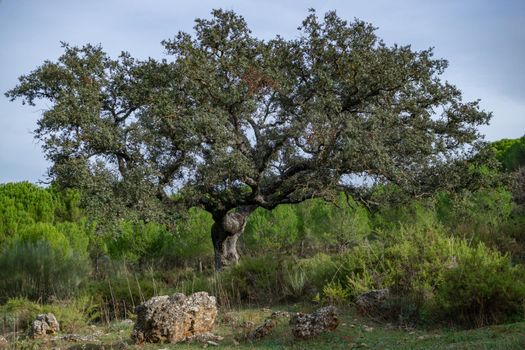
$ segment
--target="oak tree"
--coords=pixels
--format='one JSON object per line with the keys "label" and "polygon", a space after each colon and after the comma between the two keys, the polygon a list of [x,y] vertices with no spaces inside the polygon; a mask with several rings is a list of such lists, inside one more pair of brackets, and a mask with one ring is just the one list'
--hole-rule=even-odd
{"label": "oak tree", "polygon": [[197,19],[193,35],[182,32],[163,43],[168,55],[163,59],[134,60],[127,52],[113,60],[98,46],[72,47],[64,44],[65,54],[56,62],[46,62],[28,75],[22,76],[18,85],[6,94],[33,105],[38,100],[46,100],[49,106],[43,113],[35,133],[52,165],[48,175],[61,186],[81,188],[88,204],[107,215],[118,217],[133,213],[158,220],[171,220],[169,215],[189,206],[199,206],[211,213],[214,220],[211,234],[215,251],[216,269],[235,263],[239,258],[236,245],[251,212],[259,207],[270,209],[285,203],[297,203],[313,197],[328,198],[341,190],[363,201],[374,185],[392,185],[398,190],[398,195],[420,196],[455,187],[464,182],[466,162],[476,150],[480,137],[477,126],[488,123],[490,115],[479,108],[478,101],[464,102],[460,89],[441,79],[448,61],[433,58],[432,49],[416,51],[409,46],[387,45],[377,37],[375,27],[358,19],[348,23],[331,11],[321,18],[312,10],[299,28],[299,35],[292,40],[277,36],[271,40],[261,40],[253,35],[242,17],[230,11],[214,10],[211,19]]}

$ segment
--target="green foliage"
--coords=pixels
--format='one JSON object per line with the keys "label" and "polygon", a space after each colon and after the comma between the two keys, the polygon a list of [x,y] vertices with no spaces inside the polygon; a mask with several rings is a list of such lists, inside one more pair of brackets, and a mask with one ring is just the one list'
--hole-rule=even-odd
{"label": "green foliage", "polygon": [[166,225],[153,222],[146,223],[141,221],[136,222],[124,221],[110,227],[106,226],[104,246],[103,250],[113,259],[121,260],[140,265],[148,264],[154,262],[158,265],[163,263],[167,266],[180,265],[194,265],[197,261],[209,260],[213,250],[210,239],[210,229],[213,222],[209,213],[197,208],[191,208],[186,216],[178,219],[175,224],[176,228],[171,231]]}
{"label": "green foliage", "polygon": [[340,194],[333,203],[320,199],[307,200],[299,204],[291,205],[281,205],[270,211],[262,209],[258,209],[250,215],[243,237],[243,244],[247,251],[256,254],[262,247],[274,251],[295,251],[302,255],[327,247],[337,250],[346,248],[359,244],[371,231],[367,209],[351,199],[347,200],[344,195]]}
{"label": "green foliage", "polygon": [[100,279],[92,280],[88,282],[82,291],[93,298],[90,315],[94,320],[108,322],[114,319],[125,318],[132,317],[135,307],[154,296],[161,295],[170,294],[168,287],[162,278],[161,271],[156,271],[152,269],[145,269],[136,271],[130,268],[127,263],[116,261],[105,266],[105,272],[107,275]]}
{"label": "green foliage", "polygon": [[125,221],[118,225],[116,233],[109,232],[106,243],[107,251],[110,257],[114,259],[118,259],[133,263],[145,263],[157,259],[168,257],[175,252],[171,251],[177,244],[175,237],[164,225],[153,223],[146,223],[142,222],[136,223]]}
{"label": "green foliage", "polygon": [[180,219],[176,223],[176,242],[171,248],[174,254],[182,261],[191,262],[211,256],[213,252],[213,249],[210,238],[210,232],[213,221],[209,212],[197,208],[190,208],[186,216]]}
{"label": "green foliage", "polygon": [[26,332],[37,315],[43,313],[53,313],[57,319],[60,325],[61,331],[68,333],[75,333],[81,328],[86,327],[89,319],[89,313],[92,306],[92,301],[90,297],[86,296],[82,296],[66,301],[62,301],[49,304],[40,304],[23,297],[19,297],[8,299],[4,304],[0,306],[0,328],[4,332],[14,331],[21,332]]}
{"label": "green foliage", "polygon": [[[47,61],[19,80],[19,84],[5,94],[12,100],[19,99],[30,105],[44,99],[49,106],[40,119],[35,133],[52,165],[49,173],[58,188],[76,188],[80,190],[83,207],[100,222],[123,219],[171,224],[179,209],[198,206],[210,212],[218,223],[231,210],[246,206],[273,209],[282,204],[298,203],[311,198],[331,198],[341,187],[357,197],[369,192],[369,182],[396,184],[398,191],[406,195],[427,195],[443,189],[463,187],[469,178],[466,164],[479,149],[478,126],[487,124],[492,115],[481,110],[478,101],[464,103],[460,89],[440,79],[448,64],[444,59],[434,59],[432,49],[417,51],[408,46],[387,45],[378,37],[375,26],[359,20],[345,21],[332,11],[320,17],[313,9],[299,26],[297,38],[290,40],[280,36],[268,41],[254,37],[244,18],[233,11],[213,10],[211,19],[197,19],[193,34],[181,32],[162,43],[170,59],[139,61],[127,53],[111,59],[100,46],[88,45],[77,47],[63,44],[64,53],[55,62]],[[259,212],[250,223],[254,241],[261,240],[273,248],[315,236],[314,232],[325,234],[339,246],[347,245],[367,230],[365,222],[357,221],[326,204],[314,201],[312,212],[319,214],[323,220],[283,207],[272,214]],[[180,189],[176,196],[170,196],[175,187]]]}
{"label": "green foliage", "polygon": [[349,296],[349,291],[340,284],[336,282],[330,282],[323,287],[322,292],[324,299],[324,301],[330,304],[340,305],[346,303]]}
{"label": "green foliage", "polygon": [[27,182],[9,183],[0,185],[0,246],[5,240],[14,235],[21,226],[38,222],[44,222],[49,223],[53,222],[56,202],[50,192]]}
{"label": "green foliage", "polygon": [[233,300],[239,300],[249,302],[267,303],[282,299],[279,295],[282,290],[282,263],[277,259],[266,256],[260,256],[258,257],[246,257],[242,262],[221,274],[221,281],[222,285],[233,298]]}
{"label": "green foliage", "polygon": [[463,243],[458,250],[456,266],[445,272],[442,284],[438,290],[437,305],[444,319],[458,322],[471,326],[484,326],[488,324],[499,323],[523,319],[524,315],[525,287],[525,269],[520,266],[513,266],[508,256],[504,256],[487,248],[482,243],[472,248]]}
{"label": "green foliage", "polygon": [[52,245],[59,241],[47,241],[42,239],[34,242],[21,240],[16,240],[0,253],[0,290],[0,300],[5,300],[11,297],[23,296],[33,300],[49,301],[51,297],[62,298],[67,298],[76,294],[81,283],[87,276],[90,270],[90,264],[85,256],[75,254],[70,248],[59,247]]}
{"label": "green foliage", "polygon": [[272,250],[286,249],[298,243],[299,239],[299,219],[295,207],[288,205],[281,205],[270,211],[260,208],[250,215],[243,237],[243,242],[249,251],[256,251],[263,247]]}
{"label": "green foliage", "polygon": [[503,139],[492,143],[492,147],[496,150],[496,155],[497,159],[501,162],[505,170],[510,171],[516,170],[521,166],[525,166],[525,136],[517,139]]}
{"label": "green foliage", "polygon": [[31,323],[42,310],[41,305],[22,297],[9,298],[3,305],[0,305],[0,328],[4,331],[25,331],[29,327]]}

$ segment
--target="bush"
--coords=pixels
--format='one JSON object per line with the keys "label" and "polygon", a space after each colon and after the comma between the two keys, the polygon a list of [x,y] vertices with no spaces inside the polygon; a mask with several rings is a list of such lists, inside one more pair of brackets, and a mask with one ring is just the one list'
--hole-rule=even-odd
{"label": "bush", "polygon": [[13,297],[23,296],[32,300],[45,302],[53,298],[68,298],[75,295],[81,283],[87,276],[89,272],[89,260],[84,256],[75,254],[71,249],[55,246],[51,243],[42,239],[35,242],[20,240],[16,240],[7,248],[0,253],[0,295],[0,301]]}
{"label": "bush", "polygon": [[39,313],[42,313],[42,307],[38,304],[27,299],[27,298],[18,297],[16,298],[8,299],[5,304],[0,306],[0,328],[4,333],[8,332],[23,331],[27,330],[28,328]]}
{"label": "bush", "polygon": [[463,243],[459,248],[457,258],[457,266],[446,271],[443,277],[443,281],[438,291],[436,306],[444,319],[454,321],[469,326],[479,326],[523,319],[524,313],[525,287],[525,270],[520,266],[512,266],[509,257],[490,250],[481,243],[473,248]]}
{"label": "bush", "polygon": [[85,296],[79,298],[52,304],[39,304],[31,301],[26,298],[16,298],[8,299],[5,304],[0,306],[0,329],[5,332],[26,332],[38,314],[45,313],[53,313],[59,322],[62,331],[70,333],[77,332],[79,329],[87,326],[89,319],[88,315],[92,306],[90,297]]}
{"label": "bush", "polygon": [[250,303],[269,303],[281,300],[283,298],[282,293],[282,262],[274,257],[266,256],[261,256],[257,257],[244,257],[240,263],[221,273],[220,280],[222,287],[231,300],[237,300]]}

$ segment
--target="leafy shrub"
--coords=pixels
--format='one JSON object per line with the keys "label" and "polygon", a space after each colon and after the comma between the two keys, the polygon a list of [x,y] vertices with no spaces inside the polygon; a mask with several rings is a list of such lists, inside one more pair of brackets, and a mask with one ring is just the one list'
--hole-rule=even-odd
{"label": "leafy shrub", "polygon": [[326,302],[329,304],[338,305],[344,304],[347,300],[350,294],[348,289],[344,288],[340,283],[334,282],[330,282],[324,286],[322,291],[324,300]]}
{"label": "leafy shrub", "polygon": [[321,292],[324,286],[334,280],[334,276],[336,276],[338,271],[338,266],[334,260],[330,255],[323,253],[318,253],[312,257],[300,260],[294,265],[299,269],[305,271],[308,285],[313,294]]}
{"label": "leafy shrub", "polygon": [[211,215],[203,210],[193,208],[188,211],[187,217],[180,219],[176,222],[176,229],[170,230],[167,226],[153,222],[146,223],[142,222],[123,221],[112,227],[105,226],[105,236],[104,249],[112,259],[119,260],[141,266],[154,262],[158,265],[169,267],[195,264],[199,261],[210,261],[210,267],[213,253],[213,249],[210,237],[210,233],[212,222]]}
{"label": "leafy shrub", "polygon": [[523,318],[525,294],[525,270],[520,266],[512,266],[509,257],[490,250],[481,243],[472,248],[463,243],[457,252],[457,266],[446,271],[443,277],[443,282],[438,290],[437,301],[437,307],[444,319],[458,322],[467,325],[483,326],[489,324],[515,320]]}
{"label": "leafy shrub", "polygon": [[232,300],[239,300],[245,302],[268,303],[282,299],[282,263],[274,257],[266,256],[260,256],[258,257],[244,257],[240,263],[221,273],[220,279],[223,288]]}
{"label": "leafy shrub", "polygon": [[16,297],[6,300],[5,304],[0,306],[0,329],[5,332],[24,331],[28,328],[37,315],[42,312],[42,306],[23,297]]}
{"label": "leafy shrub", "polygon": [[87,296],[77,298],[52,304],[39,304],[22,297],[8,299],[5,304],[0,306],[0,329],[5,332],[18,331],[26,332],[31,324],[38,314],[45,313],[53,313],[56,317],[59,323],[62,331],[70,333],[76,332],[81,328],[86,327],[89,319],[88,314],[92,305],[92,299]]}

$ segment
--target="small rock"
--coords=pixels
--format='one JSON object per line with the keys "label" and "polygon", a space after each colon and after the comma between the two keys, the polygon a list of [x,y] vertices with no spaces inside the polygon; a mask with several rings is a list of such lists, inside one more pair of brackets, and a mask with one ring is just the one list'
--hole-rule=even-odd
{"label": "small rock", "polygon": [[339,324],[339,320],[335,308],[332,306],[328,306],[320,309],[311,314],[296,313],[291,319],[289,323],[292,329],[292,333],[296,339],[310,339],[322,333],[335,330]]}
{"label": "small rock", "polygon": [[184,341],[188,343],[198,342],[202,343],[206,343],[210,341],[215,342],[222,341],[224,338],[220,336],[214,334],[210,332],[205,332],[207,333],[196,334],[192,336],[186,338]]}
{"label": "small rock", "polygon": [[378,290],[372,290],[366,293],[359,295],[356,300],[355,304],[358,311],[362,314],[368,315],[372,315],[377,313],[381,313],[385,307],[385,302],[388,298],[390,294],[389,289],[380,289]]}
{"label": "small rock", "polygon": [[8,345],[8,342],[6,338],[2,336],[0,336],[0,347],[3,347]]}
{"label": "small rock", "polygon": [[282,318],[287,318],[291,317],[291,314],[289,312],[283,311],[274,311],[276,312],[272,312],[271,316],[269,316],[273,319]]}
{"label": "small rock", "polygon": [[365,332],[370,332],[374,330],[374,328],[372,327],[370,327],[366,325],[365,326],[364,324],[363,329]]}
{"label": "small rock", "polygon": [[39,314],[33,322],[31,327],[29,336],[34,339],[39,338],[43,338],[49,334],[54,334],[60,330],[59,324],[55,316],[51,313],[46,314]]}
{"label": "small rock", "polygon": [[59,337],[58,338],[58,339],[71,342],[97,342],[99,341],[95,336],[91,335],[86,335],[70,334],[66,334],[66,335]]}
{"label": "small rock", "polygon": [[276,324],[276,321],[272,318],[267,318],[262,324],[255,328],[255,330],[249,334],[248,338],[255,340],[261,339],[271,333]]}
{"label": "small rock", "polygon": [[207,341],[207,344],[214,346],[219,346],[219,344],[215,342],[211,341]]}

